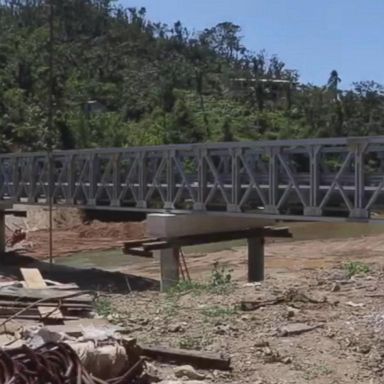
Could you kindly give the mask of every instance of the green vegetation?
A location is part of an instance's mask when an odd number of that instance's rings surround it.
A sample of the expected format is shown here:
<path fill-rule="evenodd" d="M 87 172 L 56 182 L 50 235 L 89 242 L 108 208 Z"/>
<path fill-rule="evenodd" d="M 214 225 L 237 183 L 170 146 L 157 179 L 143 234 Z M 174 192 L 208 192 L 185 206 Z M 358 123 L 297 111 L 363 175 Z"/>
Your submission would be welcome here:
<path fill-rule="evenodd" d="M 106 318 L 107 317 L 113 313 L 112 303 L 108 300 L 104 298 L 98 298 L 95 303 L 95 309 L 97 314 L 101 316 Z"/>
<path fill-rule="evenodd" d="M 217 261 L 214 265 L 211 276 L 211 286 L 214 287 L 219 287 L 226 286 L 230 285 L 232 280 L 232 275 L 230 274 L 234 271 L 228 269 L 224 266 L 220 266 L 218 262 Z"/>
<path fill-rule="evenodd" d="M 202 309 L 202 314 L 207 317 L 214 318 L 221 318 L 228 317 L 234 315 L 238 313 L 236 309 L 233 307 L 213 306 L 205 308 Z"/>
<path fill-rule="evenodd" d="M 191 292 L 191 293 L 196 294 L 206 293 L 206 292 L 218 294 L 225 294 L 233 287 L 232 278 L 231 274 L 232 270 L 228 270 L 225 266 L 220 266 L 219 263 L 214 263 L 210 278 L 208 282 L 186 281 L 181 281 L 174 287 L 167 292 L 170 296 L 183 294 Z"/>
<path fill-rule="evenodd" d="M 364 263 L 355 261 L 350 261 L 344 265 L 344 270 L 345 268 L 348 277 L 350 278 L 353 276 L 360 274 L 365 274 L 369 273 L 370 269 L 369 266 Z"/>
<path fill-rule="evenodd" d="M 47 134 L 48 74 L 49 8 L 46 0 L 0 0 L 0 151 L 11 151 L 43 149 L 48 141 L 52 141 L 55 147 L 64 149 L 103 146 L 125 146 L 227 140 L 247 140 L 384 134 L 384 86 L 372 81 L 355 83 L 352 89 L 342 93 L 338 87 L 340 80 L 337 71 L 332 71 L 329 81 L 322 87 L 300 83 L 297 71 L 287 69 L 284 62 L 275 56 L 268 56 L 263 50 L 256 54 L 250 51 L 242 44 L 240 27 L 226 21 L 197 33 L 190 32 L 179 21 L 171 26 L 147 20 L 145 9 L 123 8 L 111 0 L 54 0 L 54 76 L 53 80 L 54 132 Z"/>
<path fill-rule="evenodd" d="M 186 335 L 179 338 L 178 345 L 179 348 L 189 350 L 201 350 L 206 346 L 211 344 L 212 342 L 211 338 L 207 336 L 190 336 Z"/>

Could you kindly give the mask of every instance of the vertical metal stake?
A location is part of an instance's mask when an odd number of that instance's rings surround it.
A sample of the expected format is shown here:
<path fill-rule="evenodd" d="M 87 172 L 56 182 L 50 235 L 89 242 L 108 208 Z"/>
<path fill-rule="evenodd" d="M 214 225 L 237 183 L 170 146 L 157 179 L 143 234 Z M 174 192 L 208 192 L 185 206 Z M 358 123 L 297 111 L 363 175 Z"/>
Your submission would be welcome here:
<path fill-rule="evenodd" d="M 50 0 L 49 5 L 49 87 L 48 110 L 48 128 L 47 137 L 48 141 L 47 145 L 48 153 L 47 155 L 48 159 L 48 191 L 49 225 L 49 260 L 51 265 L 53 262 L 53 192 L 53 172 L 52 168 L 53 164 L 52 159 L 53 121 L 53 46 L 54 42 L 53 27 L 53 16 L 54 18 L 53 9 L 53 1 L 55 0 Z"/>

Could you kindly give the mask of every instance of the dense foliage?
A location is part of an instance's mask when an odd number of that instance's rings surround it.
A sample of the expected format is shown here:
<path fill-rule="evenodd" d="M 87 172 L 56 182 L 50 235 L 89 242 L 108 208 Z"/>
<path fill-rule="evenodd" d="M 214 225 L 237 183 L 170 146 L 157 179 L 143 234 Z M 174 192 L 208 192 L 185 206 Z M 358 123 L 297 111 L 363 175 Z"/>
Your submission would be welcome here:
<path fill-rule="evenodd" d="M 145 9 L 121 8 L 113 0 L 54 0 L 54 70 L 53 89 L 54 97 L 53 140 L 57 148 L 77 148 L 99 146 L 124 146 L 152 144 L 228 140 L 291 138 L 384 134 L 384 86 L 371 81 L 356 83 L 352 90 L 341 92 L 338 87 L 340 80 L 336 71 L 332 72 L 328 82 L 322 87 L 300 83 L 298 73 L 286 69 L 284 62 L 274 56 L 270 57 L 263 51 L 256 54 L 249 51 L 242 44 L 240 27 L 229 22 L 224 22 L 199 33 L 191 33 L 178 21 L 172 26 L 150 21 L 146 18 Z M 48 139 L 47 112 L 49 89 L 49 2 L 42 0 L 0 0 L 0 151 L 10 151 L 45 148 Z"/>

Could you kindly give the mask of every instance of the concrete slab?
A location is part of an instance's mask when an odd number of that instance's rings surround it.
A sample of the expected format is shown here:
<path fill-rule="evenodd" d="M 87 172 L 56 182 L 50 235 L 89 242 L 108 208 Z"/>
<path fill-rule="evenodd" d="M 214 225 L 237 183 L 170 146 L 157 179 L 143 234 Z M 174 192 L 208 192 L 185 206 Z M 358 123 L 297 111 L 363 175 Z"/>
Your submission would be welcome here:
<path fill-rule="evenodd" d="M 272 225 L 276 222 L 274 220 L 236 217 L 229 215 L 220 216 L 196 213 L 192 214 L 181 215 L 169 214 L 148 214 L 146 222 L 146 235 L 150 237 L 170 238 L 193 235 L 240 230 L 259 228 Z"/>
<path fill-rule="evenodd" d="M 0 211 L 7 210 L 5 209 L 10 209 L 12 208 L 14 204 L 12 202 L 4 201 L 0 201 Z"/>

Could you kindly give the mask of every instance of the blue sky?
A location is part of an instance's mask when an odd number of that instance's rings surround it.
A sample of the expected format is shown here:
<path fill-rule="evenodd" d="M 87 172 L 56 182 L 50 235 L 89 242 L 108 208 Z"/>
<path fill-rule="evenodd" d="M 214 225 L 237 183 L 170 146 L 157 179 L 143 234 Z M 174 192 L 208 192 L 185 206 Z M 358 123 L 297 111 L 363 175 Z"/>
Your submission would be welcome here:
<path fill-rule="evenodd" d="M 270 54 L 277 54 L 287 65 L 291 69 L 298 69 L 302 81 L 317 84 L 325 84 L 331 69 L 339 70 L 343 88 L 350 88 L 352 81 L 373 80 L 384 83 L 384 0 L 120 0 L 124 6 L 135 7 L 146 7 L 148 16 L 151 20 L 164 22 L 170 24 L 178 20 L 191 29 L 199 31 L 223 21 L 231 21 L 241 26 L 245 44 L 252 52 L 264 49 Z"/>

